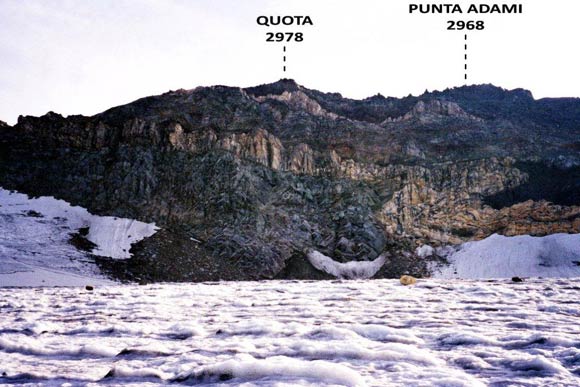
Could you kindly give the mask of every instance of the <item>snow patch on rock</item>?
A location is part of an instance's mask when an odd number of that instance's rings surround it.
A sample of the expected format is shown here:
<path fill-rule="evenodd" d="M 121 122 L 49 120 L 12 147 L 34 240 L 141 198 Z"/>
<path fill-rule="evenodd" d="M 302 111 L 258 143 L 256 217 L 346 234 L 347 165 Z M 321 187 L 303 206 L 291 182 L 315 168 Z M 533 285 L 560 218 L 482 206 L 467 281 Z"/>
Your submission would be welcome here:
<path fill-rule="evenodd" d="M 145 223 L 131 219 L 93 215 L 84 208 L 70 205 L 68 202 L 50 197 L 29 198 L 27 195 L 6 190 L 0 188 L 0 214 L 19 212 L 24 213 L 33 211 L 43 217 L 63 219 L 62 225 L 72 230 L 78 230 L 86 227 L 90 228 L 87 239 L 98 246 L 91 252 L 96 255 L 118 259 L 123 259 L 132 257 L 129 252 L 131 245 L 145 238 L 153 235 L 158 229 L 154 223 Z"/>
<path fill-rule="evenodd" d="M 468 279 L 524 277 L 580 277 L 580 234 L 556 234 L 540 237 L 535 237 L 527 235 L 510 237 L 495 234 L 480 241 L 467 242 L 454 249 L 449 247 L 437 249 L 437 254 L 444 257 L 449 261 L 450 265 L 433 268 L 433 276 L 437 278 L 459 278 Z"/>
<path fill-rule="evenodd" d="M 382 255 L 372 261 L 352 261 L 344 263 L 334 261 L 333 259 L 317 251 L 312 251 L 307 254 L 308 261 L 317 269 L 325 272 L 337 278 L 354 279 L 364 279 L 373 277 L 385 263 L 385 256 Z"/>
<path fill-rule="evenodd" d="M 72 206 L 67 202 L 50 197 L 31 198 L 24 194 L 9 191 L 0 188 L 0 286 L 79 286 L 114 283 L 106 279 L 91 257 L 71 244 L 72 235 L 86 231 L 85 238 L 95 244 L 92 254 L 117 259 L 125 259 L 131 256 L 129 252 L 132 244 L 154 234 L 158 229 L 155 225 L 134 220 L 107 216 L 103 217 L 92 214 L 82 207 Z"/>

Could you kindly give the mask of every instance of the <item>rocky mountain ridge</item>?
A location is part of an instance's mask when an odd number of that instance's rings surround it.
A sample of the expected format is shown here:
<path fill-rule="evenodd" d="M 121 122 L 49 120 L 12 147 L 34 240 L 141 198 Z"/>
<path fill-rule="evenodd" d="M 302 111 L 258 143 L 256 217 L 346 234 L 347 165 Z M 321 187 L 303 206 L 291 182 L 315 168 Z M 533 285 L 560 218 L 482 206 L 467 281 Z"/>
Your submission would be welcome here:
<path fill-rule="evenodd" d="M 103 261 L 103 266 L 121 278 L 149 280 L 190 280 L 325 277 L 306 261 L 306 252 L 317 250 L 340 262 L 372 260 L 384 253 L 389 258 L 376 276 L 393 276 L 405 273 L 428 275 L 426 263 L 414 255 L 415 248 L 423 244 L 440 245 L 480 239 L 497 232 L 506 235 L 544 235 L 557 232 L 580 233 L 580 99 L 534 99 L 527 90 L 505 90 L 489 85 L 469 86 L 400 99 L 377 96 L 358 101 L 306 88 L 289 79 L 247 89 L 219 86 L 174 91 L 134 101 L 93 116 L 61 116 L 52 112 L 40 117 L 20 117 L 16 126 L 0 125 L 0 186 L 35 195 L 52 195 L 86 207 L 94 213 L 128 217 L 155 222 L 164 229 L 135 248 L 133 260 L 115 266 Z"/>

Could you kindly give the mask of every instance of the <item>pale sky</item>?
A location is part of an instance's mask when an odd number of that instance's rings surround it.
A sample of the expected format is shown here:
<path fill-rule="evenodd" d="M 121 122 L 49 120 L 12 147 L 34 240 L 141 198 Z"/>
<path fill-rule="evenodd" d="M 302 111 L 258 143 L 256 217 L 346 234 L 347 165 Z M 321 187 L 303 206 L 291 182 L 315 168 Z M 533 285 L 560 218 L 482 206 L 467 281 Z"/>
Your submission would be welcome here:
<path fill-rule="evenodd" d="M 491 83 L 509 89 L 520 87 L 531 90 L 536 98 L 570 96 L 580 97 L 580 53 L 578 49 L 580 4 L 579 0 L 519 0 L 525 6 L 523 15 L 409 15 L 409 0 L 129 0 L 0 0 L 0 119 L 13 125 L 19 115 L 41 115 L 52 110 L 64 115 L 77 114 L 91 115 L 138 98 L 180 88 L 220 84 L 247 87 L 288 77 L 307 87 L 355 98 L 363 98 L 379 93 L 388 96 L 401 96 L 462 85 L 464 61 L 463 32 L 446 30 L 446 19 L 485 20 L 485 30 L 468 32 L 468 84 Z M 271 28 L 256 25 L 258 15 L 310 15 L 315 26 Z M 282 71 L 282 44 L 264 42 L 267 31 L 300 31 L 304 33 L 304 42 L 287 44 L 287 72 Z M 472 2 L 457 0 L 462 6 Z"/>

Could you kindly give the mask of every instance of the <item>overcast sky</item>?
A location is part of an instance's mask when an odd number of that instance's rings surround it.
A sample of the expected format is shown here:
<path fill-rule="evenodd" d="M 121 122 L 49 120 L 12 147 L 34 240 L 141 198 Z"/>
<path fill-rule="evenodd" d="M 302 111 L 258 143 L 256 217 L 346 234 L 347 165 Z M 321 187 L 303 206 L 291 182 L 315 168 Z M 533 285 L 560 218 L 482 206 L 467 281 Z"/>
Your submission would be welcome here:
<path fill-rule="evenodd" d="M 147 95 L 158 94 L 173 89 L 219 84 L 235 86 L 250 86 L 288 77 L 309 88 L 337 92 L 352 98 L 362 98 L 379 93 L 388 96 L 401 96 L 462 85 L 464 60 L 463 32 L 446 31 L 447 19 L 483 19 L 486 24 L 485 30 L 468 32 L 468 83 L 491 83 L 508 89 L 519 87 L 530 89 L 536 97 L 580 96 L 580 54 L 578 49 L 580 4 L 579 0 L 520 0 L 524 5 L 524 15 L 500 15 L 477 17 L 473 15 L 408 15 L 408 4 L 413 1 L 389 0 L 120 0 L 78 1 L 0 0 L 0 119 L 13 124 L 19 115 L 41 115 L 51 110 L 64 114 L 93 114 Z M 315 25 L 281 29 L 258 26 L 255 18 L 260 15 L 310 15 Z M 282 45 L 264 42 L 266 31 L 304 31 L 304 42 L 287 44 L 287 72 L 282 71 Z M 460 5 L 472 3 L 459 0 Z"/>

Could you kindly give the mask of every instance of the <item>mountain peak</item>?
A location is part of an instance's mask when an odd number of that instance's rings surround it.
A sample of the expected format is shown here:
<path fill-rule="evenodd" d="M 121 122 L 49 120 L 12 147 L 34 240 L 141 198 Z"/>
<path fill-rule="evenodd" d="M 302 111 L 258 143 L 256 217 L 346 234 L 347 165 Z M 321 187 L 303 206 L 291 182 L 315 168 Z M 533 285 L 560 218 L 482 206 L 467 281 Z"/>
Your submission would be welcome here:
<path fill-rule="evenodd" d="M 300 90 L 302 88 L 295 80 L 287 78 L 283 78 L 273 83 L 259 85 L 254 87 L 250 87 L 245 89 L 249 94 L 256 96 L 275 95 L 279 95 L 286 91 L 291 92 Z"/>
<path fill-rule="evenodd" d="M 380 93 L 378 93 L 374 95 L 366 98 L 362 101 L 376 102 L 377 101 L 381 102 L 387 99 L 385 96 Z"/>
<path fill-rule="evenodd" d="M 445 89 L 443 92 L 435 91 L 429 94 L 437 96 L 457 96 L 468 97 L 472 96 L 479 99 L 496 100 L 508 100 L 533 101 L 534 99 L 531 91 L 521 88 L 517 88 L 511 90 L 496 86 L 488 83 L 489 84 L 480 84 L 466 85 L 449 89 Z"/>

